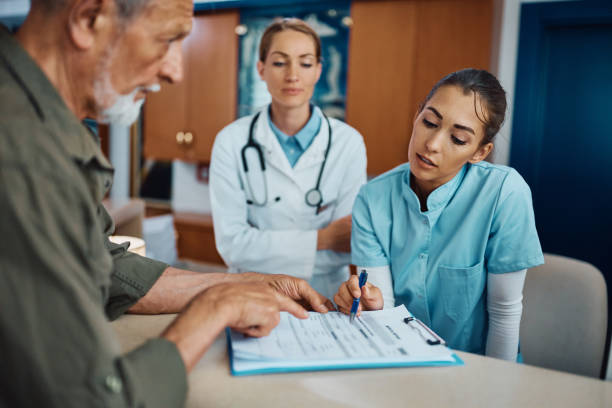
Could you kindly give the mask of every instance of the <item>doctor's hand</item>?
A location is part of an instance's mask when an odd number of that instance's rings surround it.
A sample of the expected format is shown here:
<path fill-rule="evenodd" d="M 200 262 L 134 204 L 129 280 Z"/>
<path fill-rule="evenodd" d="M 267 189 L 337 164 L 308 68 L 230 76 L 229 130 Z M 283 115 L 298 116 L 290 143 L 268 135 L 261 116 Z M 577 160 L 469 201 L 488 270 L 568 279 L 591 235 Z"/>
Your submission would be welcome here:
<path fill-rule="evenodd" d="M 191 370 L 226 326 L 253 337 L 259 337 L 267 335 L 280 322 L 280 311 L 286 311 L 301 319 L 309 317 L 307 311 L 295 301 L 273 289 L 269 284 L 258 282 L 247 283 L 224 283 L 212 286 L 195 297 L 183 311 L 161 335 L 165 339 L 174 342 L 185 364 L 187 371 Z"/>
<path fill-rule="evenodd" d="M 349 279 L 341 284 L 334 298 L 334 299 L 339 311 L 346 314 L 350 314 L 350 311 L 354 298 L 361 298 L 357 314 L 359 316 L 362 310 L 378 310 L 383 308 L 384 303 L 382 293 L 379 288 L 368 282 L 360 289 L 358 275 L 351 275 Z"/>
<path fill-rule="evenodd" d="M 230 275 L 238 282 L 251 282 L 264 283 L 279 293 L 290 298 L 309 310 L 313 310 L 320 313 L 325 313 L 331 310 L 335 310 L 333 303 L 328 299 L 313 289 L 305 280 L 287 275 L 277 274 L 266 274 L 250 272 Z"/>
<path fill-rule="evenodd" d="M 352 219 L 351 215 L 347 215 L 330 223 L 330 224 L 323 228 L 318 230 L 317 241 L 317 250 L 333 250 L 339 252 L 350 252 L 351 228 Z"/>

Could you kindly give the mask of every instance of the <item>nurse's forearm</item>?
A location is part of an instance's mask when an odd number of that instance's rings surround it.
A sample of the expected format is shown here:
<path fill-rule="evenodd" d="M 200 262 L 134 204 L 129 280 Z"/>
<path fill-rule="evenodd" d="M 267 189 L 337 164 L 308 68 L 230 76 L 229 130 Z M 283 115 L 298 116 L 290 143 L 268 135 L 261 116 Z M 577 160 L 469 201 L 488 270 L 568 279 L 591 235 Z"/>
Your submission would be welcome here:
<path fill-rule="evenodd" d="M 527 270 L 499 274 L 487 273 L 487 309 L 489 317 L 489 328 L 485 352 L 487 356 L 494 357 L 515 362 L 518 348 L 520 324 L 522 309 L 522 291 Z"/>

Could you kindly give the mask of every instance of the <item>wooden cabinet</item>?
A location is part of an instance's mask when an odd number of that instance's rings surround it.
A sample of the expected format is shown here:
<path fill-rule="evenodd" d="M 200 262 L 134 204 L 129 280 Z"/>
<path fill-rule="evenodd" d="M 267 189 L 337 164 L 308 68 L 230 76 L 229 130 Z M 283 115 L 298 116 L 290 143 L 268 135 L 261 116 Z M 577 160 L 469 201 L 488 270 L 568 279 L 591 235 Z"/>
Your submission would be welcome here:
<path fill-rule="evenodd" d="M 218 264 L 224 264 L 224 262 L 218 253 L 216 249 L 211 215 L 202 214 L 178 213 L 174 213 L 174 223 L 178 236 L 177 248 L 179 258 Z"/>
<path fill-rule="evenodd" d="M 179 259 L 184 261 L 188 260 L 204 262 L 214 264 L 225 265 L 223 260 L 217 251 L 214 236 L 212 217 L 210 214 L 199 214 L 183 212 L 172 212 L 171 208 L 167 205 L 157 203 L 147 202 L 145 211 L 146 217 L 150 217 L 171 214 L 173 218 L 176 237 L 177 254 Z"/>
<path fill-rule="evenodd" d="M 349 60 L 347 90 L 347 109 L 346 120 L 364 136 L 368 160 L 368 173 L 372 175 L 379 174 L 407 161 L 408 144 L 412 131 L 412 123 L 419 104 L 438 79 L 451 72 L 468 67 L 488 69 L 490 64 L 493 16 L 493 0 L 406 0 L 364 1 L 354 0 L 351 7 L 352 26 L 349 47 Z"/>
<path fill-rule="evenodd" d="M 177 84 L 164 84 L 160 92 L 149 96 L 144 107 L 144 140 L 143 155 L 148 158 L 159 160 L 181 159 L 187 161 L 209 162 L 214 138 L 218 131 L 235 119 L 237 98 L 238 37 L 234 29 L 239 23 L 239 12 L 234 10 L 195 15 L 192 31 L 183 43 L 184 73 L 184 80 Z"/>

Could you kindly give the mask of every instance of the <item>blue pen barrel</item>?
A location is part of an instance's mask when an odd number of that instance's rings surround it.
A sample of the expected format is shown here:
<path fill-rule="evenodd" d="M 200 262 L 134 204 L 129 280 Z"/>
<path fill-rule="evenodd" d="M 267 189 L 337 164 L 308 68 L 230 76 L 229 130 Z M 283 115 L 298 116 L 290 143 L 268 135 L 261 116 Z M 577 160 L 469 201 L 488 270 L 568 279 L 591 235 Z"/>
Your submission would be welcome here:
<path fill-rule="evenodd" d="M 358 309 L 360 303 L 360 299 L 359 298 L 355 298 L 353 301 L 351 308 L 351 314 L 356 313 Z"/>
<path fill-rule="evenodd" d="M 354 299 L 351 307 L 350 316 L 351 322 L 355 317 L 358 310 L 359 305 L 360 301 L 360 297 Z M 367 281 L 367 277 L 368 275 L 366 271 L 362 270 L 359 276 L 359 287 L 360 289 L 364 286 Z"/>

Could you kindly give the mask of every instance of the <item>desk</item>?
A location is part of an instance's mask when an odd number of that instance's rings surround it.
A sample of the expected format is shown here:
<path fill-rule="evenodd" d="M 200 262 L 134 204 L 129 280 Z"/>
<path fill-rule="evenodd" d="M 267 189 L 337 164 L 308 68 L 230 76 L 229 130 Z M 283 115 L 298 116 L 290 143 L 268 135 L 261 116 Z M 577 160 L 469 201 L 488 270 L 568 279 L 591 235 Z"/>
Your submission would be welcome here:
<path fill-rule="evenodd" d="M 368 408 L 391 407 L 439 407 L 443 408 L 478 407 L 535 407 L 612 408 L 612 383 L 550 370 L 507 362 L 463 352 L 458 353 L 466 365 L 459 367 L 422 367 L 316 372 L 232 377 L 229 370 L 225 336 L 221 335 L 190 374 L 187 408 L 206 407 L 307 407 L 312 408 L 335 407 Z M 173 319 L 175 315 L 146 316 L 126 315 L 114 322 L 113 326 L 125 351 L 132 349 L 151 337 L 158 335 Z"/>

